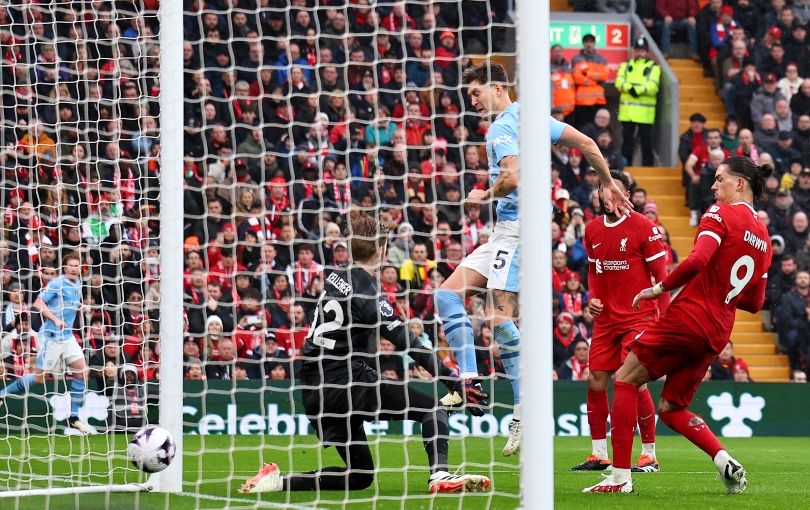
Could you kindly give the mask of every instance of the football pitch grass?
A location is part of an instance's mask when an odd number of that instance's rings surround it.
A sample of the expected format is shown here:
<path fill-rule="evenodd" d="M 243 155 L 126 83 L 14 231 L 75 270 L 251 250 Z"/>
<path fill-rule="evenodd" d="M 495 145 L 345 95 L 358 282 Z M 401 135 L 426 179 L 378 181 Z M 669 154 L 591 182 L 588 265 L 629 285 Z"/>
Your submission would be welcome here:
<path fill-rule="evenodd" d="M 46 497 L 0 498 L 0 509 L 58 508 L 173 509 L 208 508 L 404 508 L 509 509 L 519 507 L 518 458 L 503 458 L 500 453 L 504 437 L 463 439 L 451 440 L 451 470 L 464 460 L 466 473 L 488 474 L 493 480 L 493 492 L 482 494 L 429 496 L 425 455 L 419 437 L 386 436 L 371 445 L 380 472 L 371 488 L 346 494 L 342 492 L 308 493 L 241 495 L 236 492 L 242 482 L 254 474 L 262 462 L 277 462 L 283 471 L 314 469 L 320 462 L 334 466 L 340 461 L 333 448 L 320 449 L 311 437 L 185 436 L 184 491 L 181 495 L 146 493 L 122 494 L 88 494 Z M 727 496 L 709 458 L 681 437 L 662 436 L 657 443 L 662 472 L 634 476 L 636 494 L 581 495 L 581 489 L 602 480 L 600 473 L 575 473 L 567 470 L 584 459 L 588 452 L 589 438 L 558 437 L 555 442 L 555 500 L 557 508 L 668 508 L 701 509 L 746 508 L 805 508 L 810 494 L 804 482 L 806 471 L 804 452 L 810 451 L 810 438 L 756 438 L 724 440 L 727 447 L 748 470 L 749 488 L 743 495 Z M 0 441 L 0 481 L 3 491 L 13 486 L 18 478 L 31 487 L 85 485 L 92 483 L 108 483 L 110 465 L 116 483 L 145 481 L 145 476 L 132 469 L 122 455 L 127 439 L 119 434 L 111 445 L 119 454 L 109 460 L 107 437 L 31 437 L 25 446 L 33 458 L 46 456 L 50 441 L 58 455 L 51 462 L 19 460 L 22 442 L 12 436 Z M 524 508 L 539 508 L 529 503 Z"/>

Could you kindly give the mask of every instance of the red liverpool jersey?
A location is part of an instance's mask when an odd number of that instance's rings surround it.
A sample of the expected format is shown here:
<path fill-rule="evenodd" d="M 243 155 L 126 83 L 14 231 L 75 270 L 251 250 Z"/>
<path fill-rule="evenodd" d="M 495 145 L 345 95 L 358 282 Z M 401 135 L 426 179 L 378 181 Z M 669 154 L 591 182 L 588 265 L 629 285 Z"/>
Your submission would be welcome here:
<path fill-rule="evenodd" d="M 637 293 L 651 286 L 651 278 L 657 271 L 661 280 L 666 274 L 666 247 L 658 228 L 646 217 L 634 211 L 630 216 L 623 216 L 614 223 L 610 223 L 606 215 L 596 218 L 587 224 L 584 239 L 589 261 L 589 274 L 588 279 L 590 298 L 597 298 L 601 300 L 605 309 L 596 319 L 596 325 L 609 326 L 625 324 L 639 320 L 656 320 L 658 315 L 658 301 L 646 301 L 642 303 L 640 310 L 632 310 L 633 299 Z M 660 266 L 656 271 L 653 267 L 656 263 Z"/>
<path fill-rule="evenodd" d="M 716 352 L 720 352 L 726 344 L 731 334 L 737 308 L 753 312 L 759 311 L 764 301 L 768 273 L 772 255 L 770 237 L 766 228 L 759 220 L 754 209 L 746 202 L 731 204 L 713 204 L 702 217 L 697 230 L 695 242 L 702 237 L 707 236 L 717 242 L 719 246 L 708 261 L 705 268 L 684 284 L 683 289 L 673 301 L 667 314 L 667 319 L 676 319 L 688 329 L 708 340 Z M 665 283 L 665 287 L 669 289 L 669 280 L 677 281 L 679 271 L 675 270 Z M 698 248 L 689 257 L 699 257 Z"/>

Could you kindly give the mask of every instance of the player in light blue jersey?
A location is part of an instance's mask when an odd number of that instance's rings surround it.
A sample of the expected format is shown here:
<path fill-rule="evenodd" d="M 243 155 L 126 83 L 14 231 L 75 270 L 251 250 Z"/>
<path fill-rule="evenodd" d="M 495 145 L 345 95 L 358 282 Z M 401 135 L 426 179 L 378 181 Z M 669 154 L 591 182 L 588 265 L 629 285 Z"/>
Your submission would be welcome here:
<path fill-rule="evenodd" d="M 465 394 L 457 399 L 474 414 L 479 414 L 481 406 L 486 404 L 488 397 L 476 381 L 478 375 L 472 326 L 464 308 L 464 298 L 485 289 L 492 290 L 494 304 L 493 331 L 505 370 L 512 383 L 515 407 L 508 441 L 502 452 L 507 456 L 517 452 L 520 446 L 519 371 L 519 353 L 520 333 L 513 320 L 518 310 L 518 296 L 520 272 L 520 250 L 518 196 L 519 172 L 519 105 L 511 101 L 507 89 L 508 78 L 504 67 L 494 62 L 485 62 L 465 70 L 462 78 L 473 107 L 483 116 L 495 116 L 486 137 L 486 148 L 490 172 L 490 188 L 486 190 L 472 190 L 466 200 L 479 203 L 497 199 L 497 222 L 490 240 L 470 254 L 436 292 L 435 301 L 448 342 L 454 350 L 461 369 Z M 551 143 L 579 148 L 600 176 L 607 211 L 617 207 L 620 213 L 629 214 L 633 206 L 611 178 L 609 169 L 595 142 L 572 127 L 549 117 Z"/>
<path fill-rule="evenodd" d="M 73 334 L 73 325 L 82 304 L 81 259 L 77 254 L 68 254 L 63 259 L 63 275 L 50 281 L 40 294 L 34 304 L 43 318 L 43 323 L 38 336 L 40 343 L 34 372 L 20 377 L 0 391 L 0 407 L 7 395 L 27 392 L 32 383 L 43 384 L 46 373 L 57 375 L 63 370 L 63 363 L 69 367 L 73 377 L 70 384 L 71 406 L 71 413 L 68 419 L 68 426 L 82 433 L 95 433 L 94 429 L 78 419 L 78 412 L 83 403 L 88 372 L 84 354 Z"/>

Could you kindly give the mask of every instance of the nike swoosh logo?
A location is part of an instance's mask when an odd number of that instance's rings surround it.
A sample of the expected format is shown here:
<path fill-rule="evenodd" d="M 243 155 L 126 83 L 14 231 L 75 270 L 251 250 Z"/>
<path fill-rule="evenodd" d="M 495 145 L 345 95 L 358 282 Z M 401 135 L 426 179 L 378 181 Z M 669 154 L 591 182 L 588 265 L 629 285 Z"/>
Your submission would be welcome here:
<path fill-rule="evenodd" d="M 641 420 L 646 420 L 652 417 L 653 416 L 655 415 L 652 414 L 644 417 L 640 417 Z"/>
<path fill-rule="evenodd" d="M 592 244 L 592 249 L 595 249 L 603 243 Z"/>
<path fill-rule="evenodd" d="M 732 480 L 733 475 L 742 468 L 741 466 L 730 461 L 725 465 L 725 478 L 728 480 Z"/>

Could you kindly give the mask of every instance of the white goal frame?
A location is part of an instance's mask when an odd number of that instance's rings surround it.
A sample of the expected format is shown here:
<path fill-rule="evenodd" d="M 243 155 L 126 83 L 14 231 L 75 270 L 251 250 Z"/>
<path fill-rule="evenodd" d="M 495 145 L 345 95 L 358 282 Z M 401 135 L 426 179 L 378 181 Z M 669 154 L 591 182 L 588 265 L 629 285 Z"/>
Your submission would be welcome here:
<path fill-rule="evenodd" d="M 159 8 L 160 34 L 160 87 L 161 149 L 160 156 L 161 168 L 160 191 L 161 212 L 160 223 L 160 261 L 161 267 L 160 310 L 161 354 L 160 359 L 159 414 L 160 425 L 172 435 L 176 445 L 175 457 L 165 470 L 150 477 L 149 482 L 160 492 L 181 492 L 183 483 L 183 417 L 182 413 L 183 391 L 183 263 L 184 179 L 180 170 L 183 166 L 183 84 L 184 76 L 183 53 L 183 1 L 162 1 Z"/>
<path fill-rule="evenodd" d="M 554 508 L 554 444 L 551 315 L 551 282 L 549 275 L 551 264 L 550 238 L 551 208 L 549 191 L 550 165 L 549 124 L 547 118 L 550 108 L 549 65 L 549 2 L 518 0 L 517 5 L 517 49 L 519 102 L 521 107 L 520 130 L 521 145 L 520 150 L 520 197 L 522 262 L 520 311 L 522 336 L 521 348 L 521 402 L 523 422 L 523 433 L 521 441 L 521 497 L 524 508 Z"/>

